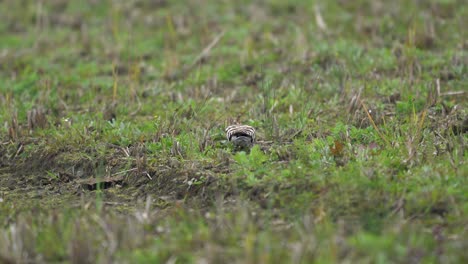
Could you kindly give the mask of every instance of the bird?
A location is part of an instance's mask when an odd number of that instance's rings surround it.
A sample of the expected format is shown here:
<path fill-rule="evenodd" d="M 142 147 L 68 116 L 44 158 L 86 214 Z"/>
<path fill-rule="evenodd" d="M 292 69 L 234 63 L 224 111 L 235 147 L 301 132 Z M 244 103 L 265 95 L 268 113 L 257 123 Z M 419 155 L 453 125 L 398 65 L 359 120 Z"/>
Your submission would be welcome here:
<path fill-rule="evenodd" d="M 252 126 L 244 125 L 229 125 L 225 130 L 228 141 L 232 142 L 236 149 L 243 150 L 249 150 L 253 145 L 255 141 L 255 130 Z"/>

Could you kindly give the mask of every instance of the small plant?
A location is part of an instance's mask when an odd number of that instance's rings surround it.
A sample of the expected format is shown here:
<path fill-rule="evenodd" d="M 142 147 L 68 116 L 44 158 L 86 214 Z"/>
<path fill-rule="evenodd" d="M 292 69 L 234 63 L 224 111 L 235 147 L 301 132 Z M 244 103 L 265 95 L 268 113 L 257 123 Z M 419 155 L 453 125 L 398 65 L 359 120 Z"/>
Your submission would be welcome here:
<path fill-rule="evenodd" d="M 258 182 L 261 178 L 267 171 L 263 165 L 268 159 L 267 155 L 263 153 L 259 146 L 254 146 L 251 150 L 249 154 L 243 151 L 237 152 L 234 157 L 234 159 L 237 163 L 239 169 L 238 175 L 246 177 L 246 183 L 251 186 Z"/>

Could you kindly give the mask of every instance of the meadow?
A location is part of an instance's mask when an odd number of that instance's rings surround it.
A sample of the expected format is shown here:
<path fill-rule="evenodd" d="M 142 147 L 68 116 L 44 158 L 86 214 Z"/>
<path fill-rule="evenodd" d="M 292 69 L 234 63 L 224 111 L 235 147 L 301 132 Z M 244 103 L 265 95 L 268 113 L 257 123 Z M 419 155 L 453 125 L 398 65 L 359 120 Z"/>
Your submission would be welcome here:
<path fill-rule="evenodd" d="M 468 30 L 468 5 L 462 0 L 395 1 L 371 0 L 346 1 L 266 0 L 249 1 L 181 0 L 30 1 L 0 0 L 0 263 L 468 263 L 468 133 Z M 258 141 L 250 151 L 236 151 L 226 139 L 224 129 L 235 122 L 256 127 Z"/>

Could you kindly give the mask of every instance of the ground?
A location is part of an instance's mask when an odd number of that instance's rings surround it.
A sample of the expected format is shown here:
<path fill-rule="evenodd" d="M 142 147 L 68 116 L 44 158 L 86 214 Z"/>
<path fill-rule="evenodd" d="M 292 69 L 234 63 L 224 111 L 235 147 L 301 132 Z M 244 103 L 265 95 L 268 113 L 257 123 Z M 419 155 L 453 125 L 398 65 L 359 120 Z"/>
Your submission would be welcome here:
<path fill-rule="evenodd" d="M 246 1 L 189 0 L 185 1 L 64 1 L 26 1 L 0 0 L 0 263 L 415 263 L 466 263 L 468 259 L 468 167 L 466 163 L 468 136 L 467 88 L 468 82 L 468 7 L 462 0 L 398 1 L 284 1 L 280 0 Z M 251 152 L 237 151 L 225 140 L 224 128 L 238 122 L 256 127 L 257 141 Z"/>

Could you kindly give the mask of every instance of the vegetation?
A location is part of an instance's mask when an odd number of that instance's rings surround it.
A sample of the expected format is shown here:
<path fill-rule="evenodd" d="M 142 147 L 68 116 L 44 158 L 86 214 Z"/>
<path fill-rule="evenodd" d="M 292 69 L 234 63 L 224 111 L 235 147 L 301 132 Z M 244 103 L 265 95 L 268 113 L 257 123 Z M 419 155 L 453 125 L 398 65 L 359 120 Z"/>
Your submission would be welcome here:
<path fill-rule="evenodd" d="M 232 1 L 191 0 L 183 1 L 64 1 L 26 1 L 0 0 L 0 263 L 233 263 L 468 263 L 468 236 L 467 95 L 468 35 L 466 30 L 468 7 L 462 0 L 396 1 L 302 1 L 298 0 Z M 236 152 L 223 135 L 225 127 L 236 122 L 251 125 L 257 129 L 257 143 L 250 152 Z"/>

